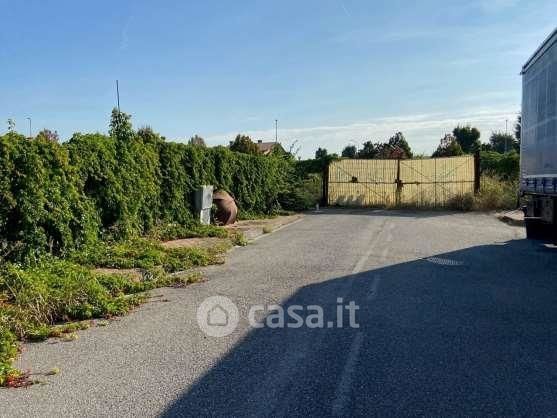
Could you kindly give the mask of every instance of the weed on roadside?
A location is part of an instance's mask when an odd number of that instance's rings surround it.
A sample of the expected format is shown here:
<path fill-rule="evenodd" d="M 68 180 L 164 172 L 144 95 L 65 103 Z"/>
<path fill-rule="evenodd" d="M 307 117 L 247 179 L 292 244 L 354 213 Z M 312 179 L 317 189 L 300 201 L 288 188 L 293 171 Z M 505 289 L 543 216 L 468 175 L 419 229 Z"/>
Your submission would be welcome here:
<path fill-rule="evenodd" d="M 236 246 L 247 246 L 249 242 L 243 233 L 239 231 L 233 231 L 235 232 L 231 232 L 230 237 L 232 244 Z"/>
<path fill-rule="evenodd" d="M 150 270 L 161 268 L 166 272 L 173 272 L 186 270 L 193 267 L 222 263 L 222 254 L 228 249 L 228 245 L 221 245 L 209 248 L 186 247 L 176 248 L 165 248 L 157 241 L 145 238 L 136 238 L 130 240 L 112 243 L 99 243 L 72 254 L 71 258 L 74 262 L 92 267 L 123 268 L 138 268 Z"/>
<path fill-rule="evenodd" d="M 200 225 L 200 224 L 189 226 L 173 223 L 158 225 L 150 232 L 149 237 L 158 240 L 165 241 L 179 239 L 206 237 L 228 238 L 228 233 L 226 229 L 215 225 Z"/>
<path fill-rule="evenodd" d="M 517 207 L 518 191 L 518 185 L 516 181 L 510 180 L 504 180 L 491 176 L 483 176 L 481 179 L 481 185 L 480 190 L 477 194 L 469 193 L 456 195 L 449 199 L 447 206 L 452 210 L 469 211 L 474 210 L 483 211 L 487 211 L 503 209 L 514 209 Z"/>
<path fill-rule="evenodd" d="M 100 326 L 108 325 L 108 321 L 98 320 L 92 323 L 90 318 L 109 318 L 125 314 L 147 299 L 146 291 L 160 287 L 171 286 L 183 287 L 202 279 L 200 273 L 169 274 L 154 267 L 152 274 L 145 275 L 144 280 L 138 282 L 126 276 L 115 274 L 98 274 L 86 268 L 67 261 L 52 258 L 43 260 L 31 267 L 25 268 L 15 264 L 4 264 L 0 272 L 0 386 L 21 387 L 32 383 L 26 374 L 12 367 L 11 364 L 18 354 L 18 340 L 27 341 L 40 341 L 49 338 L 58 338 L 65 343 L 79 339 L 78 331 L 86 329 L 93 325 Z M 180 255 L 172 254 L 176 258 L 186 259 Z M 187 252 L 189 258 L 191 253 Z"/>

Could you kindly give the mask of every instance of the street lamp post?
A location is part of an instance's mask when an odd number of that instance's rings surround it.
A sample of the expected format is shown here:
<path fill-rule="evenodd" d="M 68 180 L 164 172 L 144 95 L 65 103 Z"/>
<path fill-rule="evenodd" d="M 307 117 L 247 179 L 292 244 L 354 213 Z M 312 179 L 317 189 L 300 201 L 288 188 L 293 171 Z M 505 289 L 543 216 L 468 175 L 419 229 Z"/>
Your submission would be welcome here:
<path fill-rule="evenodd" d="M 29 138 L 32 138 L 32 121 L 31 117 L 27 117 L 27 119 L 29 122 Z"/>

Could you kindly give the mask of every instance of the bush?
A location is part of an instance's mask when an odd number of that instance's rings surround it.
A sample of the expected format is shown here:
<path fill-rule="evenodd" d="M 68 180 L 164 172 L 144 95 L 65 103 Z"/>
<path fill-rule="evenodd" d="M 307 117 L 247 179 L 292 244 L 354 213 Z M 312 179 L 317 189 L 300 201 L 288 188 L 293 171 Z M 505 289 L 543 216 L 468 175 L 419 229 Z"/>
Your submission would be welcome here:
<path fill-rule="evenodd" d="M 482 210 L 514 209 L 517 207 L 518 189 L 518 182 L 515 180 L 503 180 L 499 178 L 491 176 L 482 176 L 481 181 L 481 185 L 479 193 L 475 197 L 475 210 Z"/>
<path fill-rule="evenodd" d="M 475 195 L 471 193 L 467 193 L 462 195 L 457 195 L 451 198 L 448 203 L 448 208 L 453 210 L 470 211 L 472 210 L 485 211 L 505 209 L 514 209 L 517 207 L 518 185 L 518 181 L 503 180 L 499 178 L 491 176 L 482 176 L 480 191 Z"/>
<path fill-rule="evenodd" d="M 160 224 L 177 224 L 186 231 L 196 225 L 193 214 L 194 193 L 201 185 L 211 184 L 232 194 L 236 199 L 240 213 L 263 215 L 275 214 L 281 207 L 279 199 L 288 189 L 294 162 L 283 155 L 251 155 L 234 152 L 224 147 L 209 148 L 168 142 L 147 127 L 135 132 L 131 127 L 129 116 L 114 110 L 111 123 L 111 136 L 76 133 L 67 143 L 61 144 L 42 136 L 32 141 L 12 132 L 0 137 L 0 250 L 7 259 L 29 262 L 46 253 L 61 255 L 91 244 L 105 236 L 124 239 L 151 232 Z"/>
<path fill-rule="evenodd" d="M 501 178 L 503 180 L 515 180 L 519 178 L 520 155 L 515 150 L 504 154 L 493 151 L 482 151 L 480 157 L 480 166 L 482 174 L 488 176 Z"/>
<path fill-rule="evenodd" d="M 0 243 L 6 256 L 22 260 L 33 260 L 41 253 L 48 252 L 62 254 L 68 250 L 96 239 L 100 227 L 94 204 L 82 194 L 78 182 L 78 172 L 70 162 L 68 152 L 57 143 L 41 138 L 31 141 L 20 135 L 9 133 L 0 137 Z"/>
<path fill-rule="evenodd" d="M 448 202 L 447 205 L 449 209 L 453 210 L 466 211 L 470 211 L 474 209 L 475 203 L 475 196 L 471 193 L 467 193 L 465 194 L 461 194 L 453 196 Z"/>
<path fill-rule="evenodd" d="M 289 191 L 281 196 L 282 205 L 286 210 L 300 211 L 310 209 L 320 202 L 322 194 L 322 182 L 320 174 L 308 174 L 306 178 L 291 182 L 291 186 Z"/>

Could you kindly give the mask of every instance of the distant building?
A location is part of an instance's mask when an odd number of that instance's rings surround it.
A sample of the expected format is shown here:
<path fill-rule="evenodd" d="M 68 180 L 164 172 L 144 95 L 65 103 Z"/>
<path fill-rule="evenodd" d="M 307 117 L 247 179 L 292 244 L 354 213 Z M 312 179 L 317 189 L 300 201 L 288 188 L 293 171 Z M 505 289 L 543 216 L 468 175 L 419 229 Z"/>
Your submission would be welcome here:
<path fill-rule="evenodd" d="M 280 143 L 274 142 L 263 142 L 262 140 L 258 140 L 256 144 L 258 148 L 260 153 L 264 155 L 268 155 L 270 154 L 276 149 L 279 151 L 284 152 L 284 148 L 282 147 Z"/>

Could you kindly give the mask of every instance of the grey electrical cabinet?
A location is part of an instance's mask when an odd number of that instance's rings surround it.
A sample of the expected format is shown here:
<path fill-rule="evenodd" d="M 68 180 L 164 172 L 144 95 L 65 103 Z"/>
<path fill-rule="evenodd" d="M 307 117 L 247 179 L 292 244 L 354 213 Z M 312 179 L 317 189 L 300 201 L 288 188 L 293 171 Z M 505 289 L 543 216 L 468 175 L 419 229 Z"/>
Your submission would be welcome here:
<path fill-rule="evenodd" d="M 213 201 L 213 185 L 203 185 L 196 191 L 195 196 L 195 204 L 196 212 L 198 216 L 199 223 L 207 225 L 210 224 L 210 219 L 211 209 Z"/>

